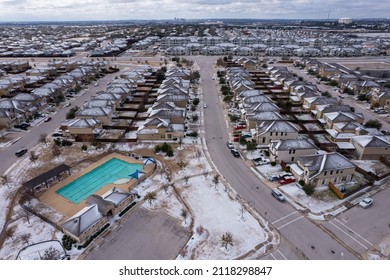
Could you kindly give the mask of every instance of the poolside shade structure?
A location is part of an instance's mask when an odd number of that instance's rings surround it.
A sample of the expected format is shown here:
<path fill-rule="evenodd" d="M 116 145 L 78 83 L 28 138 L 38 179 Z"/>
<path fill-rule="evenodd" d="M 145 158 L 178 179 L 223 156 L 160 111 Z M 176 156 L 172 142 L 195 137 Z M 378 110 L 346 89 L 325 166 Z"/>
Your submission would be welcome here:
<path fill-rule="evenodd" d="M 48 182 L 54 178 L 56 178 L 63 174 L 64 173 L 68 171 L 70 175 L 70 166 L 69 166 L 65 164 L 62 164 L 58 166 L 34 178 L 28 181 L 23 184 L 24 188 L 29 191 L 34 191 L 35 188 L 41 185 L 45 184 L 46 187 L 48 187 Z"/>
<path fill-rule="evenodd" d="M 147 159 L 143 159 L 143 160 L 144 165 L 153 164 L 151 163 L 156 164 L 156 160 L 152 158 L 145 158 Z"/>
<path fill-rule="evenodd" d="M 131 177 L 137 180 L 146 173 L 138 170 L 136 170 L 136 171 L 129 175 Z"/>

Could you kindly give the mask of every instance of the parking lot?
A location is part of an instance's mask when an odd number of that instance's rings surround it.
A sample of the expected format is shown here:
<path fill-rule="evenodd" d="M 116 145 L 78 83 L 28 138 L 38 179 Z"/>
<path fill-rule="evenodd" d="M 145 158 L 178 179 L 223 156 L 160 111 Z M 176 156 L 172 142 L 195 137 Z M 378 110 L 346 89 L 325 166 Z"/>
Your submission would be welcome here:
<path fill-rule="evenodd" d="M 186 244 L 190 237 L 190 232 L 186 229 L 180 226 L 177 220 L 166 214 L 158 212 L 153 212 L 141 207 L 133 213 L 127 213 L 128 217 L 122 220 L 118 230 L 106 237 L 104 243 L 100 247 L 95 249 L 91 253 L 86 259 L 95 260 L 171 260 L 176 258 L 182 247 Z"/>

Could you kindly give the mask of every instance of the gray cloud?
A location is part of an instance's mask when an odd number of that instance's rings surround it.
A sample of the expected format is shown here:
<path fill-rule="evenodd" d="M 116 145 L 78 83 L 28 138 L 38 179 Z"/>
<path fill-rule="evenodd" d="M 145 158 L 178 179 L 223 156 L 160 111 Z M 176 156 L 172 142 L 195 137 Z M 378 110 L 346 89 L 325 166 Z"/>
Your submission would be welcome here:
<path fill-rule="evenodd" d="M 197 18 L 252 18 L 267 19 L 274 18 L 297 19 L 315 19 L 327 18 L 329 9 L 331 19 L 345 16 L 353 18 L 386 17 L 390 14 L 390 2 L 385 1 L 377 5 L 368 0 L 345 1 L 341 0 L 217 0 L 89 0 L 85 1 L 69 0 L 56 1 L 48 0 L 22 0 L 18 1 L 6 0 L 0 0 L 0 20 L 29 20 L 38 18 L 42 20 L 56 19 L 60 20 L 107 19 L 168 19 L 176 17 L 182 17 L 190 19 Z"/>

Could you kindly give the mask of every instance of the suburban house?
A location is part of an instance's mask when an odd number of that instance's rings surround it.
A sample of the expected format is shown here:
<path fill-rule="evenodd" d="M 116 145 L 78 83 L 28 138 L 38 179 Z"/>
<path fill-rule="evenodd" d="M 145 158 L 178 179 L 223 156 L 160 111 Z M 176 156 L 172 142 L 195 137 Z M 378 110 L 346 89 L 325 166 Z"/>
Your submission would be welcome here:
<path fill-rule="evenodd" d="M 364 135 L 359 135 L 351 138 L 351 142 L 355 148 L 356 154 L 359 160 L 379 160 L 382 156 L 390 155 L 390 138 L 386 136 Z"/>
<path fill-rule="evenodd" d="M 66 123 L 63 123 L 61 126 L 62 131 L 66 134 L 68 134 L 77 141 L 86 142 L 92 142 L 103 133 L 102 122 L 93 118 L 87 119 L 77 119 L 71 120 Z"/>
<path fill-rule="evenodd" d="M 362 113 L 342 112 L 332 112 L 330 113 L 326 113 L 322 116 L 325 122 L 325 126 L 328 128 L 333 128 L 333 126 L 337 123 L 356 122 L 362 125 L 364 121 L 364 117 Z"/>
<path fill-rule="evenodd" d="M 269 111 L 271 112 L 264 112 L 254 113 L 250 113 L 245 115 L 245 119 L 247 124 L 247 128 L 250 129 L 256 128 L 258 126 L 263 122 L 266 121 L 279 121 L 284 120 L 282 116 L 277 112 Z"/>
<path fill-rule="evenodd" d="M 336 152 L 331 153 L 326 153 L 306 156 L 297 158 L 296 164 L 291 164 L 291 173 L 299 180 L 303 180 L 307 184 L 311 184 L 314 186 L 319 186 L 326 185 L 330 182 L 337 184 L 349 182 L 353 179 L 356 167 L 353 163 L 343 156 Z"/>
<path fill-rule="evenodd" d="M 316 153 L 318 149 L 316 145 L 308 139 L 303 138 L 301 139 L 290 139 L 274 141 L 271 142 L 269 150 L 270 152 L 270 160 L 278 163 L 282 162 L 288 163 L 295 162 L 298 157 L 317 154 Z"/>
<path fill-rule="evenodd" d="M 298 139 L 298 129 L 291 123 L 287 121 L 281 120 L 283 121 L 277 120 L 279 121 L 264 121 L 256 127 L 256 131 L 257 143 L 264 144 L 268 145 L 271 141 L 277 140 L 292 139 Z"/>
<path fill-rule="evenodd" d="M 103 125 L 111 125 L 112 121 L 112 118 L 114 113 L 112 108 L 101 108 L 97 107 L 99 108 L 88 108 L 80 109 L 76 114 L 76 118 L 85 119 L 90 119 L 92 118 L 101 121 Z"/>
<path fill-rule="evenodd" d="M 172 124 L 170 119 L 164 119 L 155 117 L 154 119 L 153 117 L 146 120 L 144 124 L 138 128 L 137 133 L 137 140 L 171 140 L 174 138 L 182 138 L 184 135 L 184 124 Z"/>
<path fill-rule="evenodd" d="M 390 91 L 385 91 L 373 90 L 370 95 L 371 99 L 371 102 L 372 106 L 377 107 L 389 107 L 390 95 Z"/>

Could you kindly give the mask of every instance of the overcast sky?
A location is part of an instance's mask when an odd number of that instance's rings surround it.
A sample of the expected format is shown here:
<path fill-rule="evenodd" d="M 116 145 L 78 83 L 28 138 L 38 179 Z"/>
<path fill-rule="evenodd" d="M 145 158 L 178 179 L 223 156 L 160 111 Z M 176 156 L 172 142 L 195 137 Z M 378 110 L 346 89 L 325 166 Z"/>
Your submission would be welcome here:
<path fill-rule="evenodd" d="M 63 20 L 111 20 L 144 19 L 172 19 L 176 17 L 191 19 L 214 18 L 245 18 L 268 19 L 326 19 L 330 9 L 330 18 L 350 17 L 355 18 L 385 18 L 390 16 L 390 1 L 356 0 L 349 1 L 341 0 L 141 0 L 12 0 L 0 0 L 0 21 Z"/>

